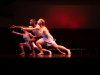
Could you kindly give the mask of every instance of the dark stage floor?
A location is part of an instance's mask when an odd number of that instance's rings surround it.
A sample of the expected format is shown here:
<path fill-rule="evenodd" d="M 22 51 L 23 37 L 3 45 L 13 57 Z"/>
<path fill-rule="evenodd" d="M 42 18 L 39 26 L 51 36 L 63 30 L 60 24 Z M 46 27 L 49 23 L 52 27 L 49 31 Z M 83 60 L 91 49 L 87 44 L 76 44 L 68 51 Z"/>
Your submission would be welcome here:
<path fill-rule="evenodd" d="M 6 65 L 21 66 L 41 66 L 39 65 L 44 66 L 66 66 L 81 65 L 86 65 L 95 66 L 99 66 L 100 60 L 99 62 L 100 58 L 100 54 L 81 54 L 83 55 L 79 54 L 65 55 L 58 54 L 48 55 L 24 55 L 26 56 L 22 55 L 14 55 L 10 54 L 8 55 L 4 54 L 6 55 L 0 55 L 0 65 Z"/>

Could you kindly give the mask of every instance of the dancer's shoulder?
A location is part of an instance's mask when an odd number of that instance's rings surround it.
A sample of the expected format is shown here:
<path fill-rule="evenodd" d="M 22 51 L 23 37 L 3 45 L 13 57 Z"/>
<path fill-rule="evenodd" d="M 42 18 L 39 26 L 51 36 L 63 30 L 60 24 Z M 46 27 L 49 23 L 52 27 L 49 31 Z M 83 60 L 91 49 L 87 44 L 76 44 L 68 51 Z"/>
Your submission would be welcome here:
<path fill-rule="evenodd" d="M 44 26 L 43 29 L 44 31 L 48 31 L 47 27 Z"/>
<path fill-rule="evenodd" d="M 41 27 L 37 24 L 35 28 L 39 28 Z"/>

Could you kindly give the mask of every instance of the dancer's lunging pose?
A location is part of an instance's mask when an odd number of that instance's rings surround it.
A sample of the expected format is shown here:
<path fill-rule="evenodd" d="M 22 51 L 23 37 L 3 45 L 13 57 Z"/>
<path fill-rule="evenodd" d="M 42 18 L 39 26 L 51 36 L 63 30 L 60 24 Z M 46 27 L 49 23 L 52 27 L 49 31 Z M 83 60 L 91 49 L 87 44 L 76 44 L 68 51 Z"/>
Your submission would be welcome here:
<path fill-rule="evenodd" d="M 35 52 L 33 42 L 37 41 L 38 39 L 42 38 L 41 32 L 38 30 L 32 30 L 32 31 L 35 35 L 31 40 L 30 38 L 29 43 L 33 51 L 34 52 L 30 55 L 35 54 Z M 13 25 L 9 28 L 23 28 L 21 27 L 26 28 L 40 28 L 40 27 L 37 23 L 36 25 L 36 20 L 34 19 L 30 19 L 30 22 L 29 22 L 31 26 L 26 27 L 24 26 L 17 26 Z"/>
<path fill-rule="evenodd" d="M 56 43 L 52 36 L 48 31 L 48 30 L 45 26 L 45 20 L 41 19 L 40 18 L 37 22 L 40 26 L 40 28 L 23 28 L 21 29 L 28 30 L 40 30 L 41 34 L 42 32 L 43 38 L 39 39 L 36 43 L 36 44 L 40 50 L 40 53 L 38 54 L 44 54 L 42 52 L 42 48 L 41 44 L 45 44 L 47 46 L 52 46 L 56 49 L 62 54 L 66 54 L 58 49 L 64 50 L 68 52 L 68 54 L 71 54 L 70 50 L 64 47 L 65 46 L 57 45 Z"/>
<path fill-rule="evenodd" d="M 30 50 L 32 50 L 29 43 L 30 37 L 34 37 L 32 34 L 25 30 L 24 31 L 23 29 L 24 33 L 20 33 L 13 31 L 11 32 L 22 36 L 23 36 L 23 38 L 25 41 L 25 43 L 20 43 L 19 45 L 22 51 L 23 52 L 19 55 L 21 55 L 25 54 L 23 46 L 25 47 L 29 47 Z M 34 45 L 34 48 L 38 50 L 39 50 L 37 46 L 36 46 L 34 42 L 32 42 L 32 45 Z M 52 54 L 51 51 L 44 49 L 41 50 L 49 52 L 49 54 Z"/>

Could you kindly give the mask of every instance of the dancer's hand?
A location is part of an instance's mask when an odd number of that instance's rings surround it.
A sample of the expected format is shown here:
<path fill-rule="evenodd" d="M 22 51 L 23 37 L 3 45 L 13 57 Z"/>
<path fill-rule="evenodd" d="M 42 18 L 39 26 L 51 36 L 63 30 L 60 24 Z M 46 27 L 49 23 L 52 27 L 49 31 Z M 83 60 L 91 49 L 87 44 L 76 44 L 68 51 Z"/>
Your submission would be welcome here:
<path fill-rule="evenodd" d="M 22 28 L 21 26 L 21 30 L 24 30 L 23 26 Z"/>
<path fill-rule="evenodd" d="M 12 32 L 13 33 L 15 33 L 14 29 Z"/>
<path fill-rule="evenodd" d="M 11 28 L 15 28 L 15 25 L 12 25 L 10 28 L 13 29 Z"/>

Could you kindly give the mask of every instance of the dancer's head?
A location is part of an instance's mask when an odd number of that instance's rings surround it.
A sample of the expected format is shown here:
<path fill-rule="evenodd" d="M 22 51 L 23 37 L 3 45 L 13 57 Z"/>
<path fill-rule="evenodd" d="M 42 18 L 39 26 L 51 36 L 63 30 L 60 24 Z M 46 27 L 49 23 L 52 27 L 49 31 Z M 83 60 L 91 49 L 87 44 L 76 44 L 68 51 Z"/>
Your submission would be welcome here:
<path fill-rule="evenodd" d="M 41 27 L 41 25 L 44 26 L 45 26 L 45 20 L 41 18 L 37 21 L 37 25 L 38 23 Z"/>
<path fill-rule="evenodd" d="M 30 19 L 30 23 L 29 21 L 30 25 L 32 25 L 32 26 L 36 24 L 36 20 L 34 19 Z"/>

